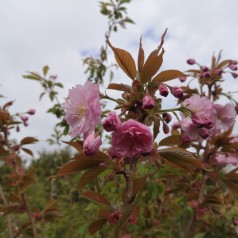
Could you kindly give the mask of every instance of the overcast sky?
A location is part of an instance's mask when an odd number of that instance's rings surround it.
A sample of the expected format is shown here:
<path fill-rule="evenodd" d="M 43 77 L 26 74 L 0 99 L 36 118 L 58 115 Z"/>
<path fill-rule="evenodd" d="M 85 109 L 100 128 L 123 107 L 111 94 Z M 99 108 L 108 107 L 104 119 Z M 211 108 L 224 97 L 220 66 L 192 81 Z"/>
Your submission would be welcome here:
<path fill-rule="evenodd" d="M 54 117 L 45 113 L 51 104 L 46 97 L 39 103 L 40 86 L 35 82 L 21 78 L 26 71 L 40 71 L 45 64 L 49 65 L 51 74 L 58 74 L 58 80 L 64 84 L 65 89 L 61 90 L 60 99 L 66 97 L 68 89 L 79 83 L 83 84 L 86 78 L 82 64 L 82 58 L 87 56 L 87 52 L 92 53 L 97 53 L 104 40 L 104 35 L 107 28 L 107 19 L 99 13 L 98 1 L 92 0 L 0 0 L 0 93 L 7 97 L 0 101 L 15 100 L 15 104 L 11 112 L 24 111 L 30 108 L 36 108 L 37 112 L 35 116 L 31 117 L 29 128 L 23 128 L 18 138 L 25 136 L 36 136 L 41 142 L 34 146 L 34 151 L 41 150 L 47 146 L 44 141 L 49 137 L 53 130 L 53 126 L 55 122 Z M 238 17 L 237 11 L 238 7 L 238 0 L 134 0 L 128 6 L 128 14 L 137 24 L 128 26 L 126 30 L 121 29 L 111 37 L 113 45 L 130 51 L 135 58 L 137 55 L 139 38 L 143 33 L 143 46 L 147 54 L 158 45 L 162 33 L 168 26 L 168 32 L 164 47 L 166 51 L 163 67 L 165 69 L 187 70 L 186 59 L 192 57 L 204 65 L 209 65 L 212 54 L 222 49 L 224 58 L 238 59 L 238 33 L 237 29 Z M 225 84 L 227 89 L 234 90 L 238 85 L 237 80 L 229 78 Z"/>

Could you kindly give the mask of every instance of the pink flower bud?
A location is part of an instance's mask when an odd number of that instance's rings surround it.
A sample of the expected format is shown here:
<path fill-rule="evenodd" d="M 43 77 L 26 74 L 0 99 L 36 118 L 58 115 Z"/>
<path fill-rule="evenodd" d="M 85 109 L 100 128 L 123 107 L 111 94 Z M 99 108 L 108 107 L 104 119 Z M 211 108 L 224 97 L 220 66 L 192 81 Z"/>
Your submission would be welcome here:
<path fill-rule="evenodd" d="M 128 219 L 128 223 L 132 224 L 136 224 L 137 222 L 137 217 L 134 215 L 133 215 Z"/>
<path fill-rule="evenodd" d="M 143 99 L 143 107 L 142 105 L 143 109 L 150 109 L 154 108 L 155 102 L 154 98 L 149 95 L 145 95 Z"/>
<path fill-rule="evenodd" d="M 108 132 L 115 131 L 117 130 L 118 126 L 120 126 L 121 122 L 119 118 L 114 111 L 112 112 L 110 112 L 107 116 L 105 120 L 104 120 L 102 124 L 103 124 L 103 128 Z"/>
<path fill-rule="evenodd" d="M 180 143 L 183 144 L 190 143 L 190 141 L 191 141 L 189 137 L 186 133 L 182 133 L 180 136 Z"/>
<path fill-rule="evenodd" d="M 119 211 L 115 211 L 113 212 L 109 215 L 108 220 L 109 224 L 117 224 L 119 220 L 119 219 L 121 216 L 121 212 Z"/>
<path fill-rule="evenodd" d="M 179 77 L 180 82 L 185 82 L 187 78 L 185 77 L 187 76 L 181 76 L 183 77 Z"/>
<path fill-rule="evenodd" d="M 165 112 L 167 113 L 163 113 L 162 116 L 165 122 L 168 123 L 172 120 L 172 117 L 169 113 Z"/>
<path fill-rule="evenodd" d="M 101 139 L 99 135 L 95 137 L 95 133 L 93 132 L 90 134 L 89 134 L 83 144 L 83 151 L 86 156 L 91 156 L 95 154 L 99 149 L 99 148 L 102 143 Z"/>
<path fill-rule="evenodd" d="M 49 79 L 53 81 L 57 79 L 57 75 L 50 75 L 50 78 Z"/>
<path fill-rule="evenodd" d="M 199 134 L 201 138 L 206 139 L 209 135 L 209 133 L 207 129 L 205 128 L 200 128 L 199 130 Z"/>
<path fill-rule="evenodd" d="M 23 122 L 26 122 L 29 118 L 27 116 L 21 115 L 20 117 Z"/>
<path fill-rule="evenodd" d="M 25 127 L 29 126 L 28 122 L 27 121 L 23 121 L 25 122 L 23 123 Z"/>
<path fill-rule="evenodd" d="M 176 122 L 173 123 L 172 128 L 174 130 L 176 130 L 180 128 L 180 123 L 176 121 Z"/>
<path fill-rule="evenodd" d="M 170 130 L 168 125 L 164 123 L 163 124 L 163 132 L 166 134 L 168 134 Z"/>
<path fill-rule="evenodd" d="M 171 87 L 171 92 L 173 96 L 179 99 L 182 99 L 183 97 L 183 92 L 182 88 L 178 87 Z"/>
<path fill-rule="evenodd" d="M 230 63 L 230 65 L 237 65 L 238 61 L 236 60 L 231 60 Z"/>
<path fill-rule="evenodd" d="M 210 72 L 205 72 L 202 74 L 204 78 L 210 78 L 211 74 Z"/>
<path fill-rule="evenodd" d="M 214 71 L 217 76 L 221 76 L 222 74 L 222 70 L 220 69 L 215 69 L 215 71 Z"/>
<path fill-rule="evenodd" d="M 187 64 L 192 65 L 194 65 L 196 63 L 195 59 L 191 58 L 187 60 Z"/>
<path fill-rule="evenodd" d="M 235 64 L 231 64 L 230 66 L 229 64 L 229 69 L 233 70 L 234 71 L 238 70 L 237 69 L 237 66 Z"/>
<path fill-rule="evenodd" d="M 202 66 L 202 71 L 204 72 L 208 72 L 209 70 L 210 69 L 206 66 Z"/>
<path fill-rule="evenodd" d="M 169 93 L 168 88 L 163 84 L 159 84 L 158 89 L 160 93 L 161 96 L 167 97 L 168 93 Z"/>
<path fill-rule="evenodd" d="M 34 115 L 36 111 L 35 109 L 30 109 L 26 112 L 30 115 Z"/>
<path fill-rule="evenodd" d="M 237 78 L 238 76 L 238 74 L 236 73 L 231 73 L 231 75 L 235 78 Z"/>
<path fill-rule="evenodd" d="M 214 125 L 213 121 L 207 116 L 206 115 L 202 115 L 198 113 L 194 113 L 191 119 L 192 119 L 193 123 L 197 125 L 197 126 L 201 128 L 204 127 L 208 129 L 211 129 Z"/>

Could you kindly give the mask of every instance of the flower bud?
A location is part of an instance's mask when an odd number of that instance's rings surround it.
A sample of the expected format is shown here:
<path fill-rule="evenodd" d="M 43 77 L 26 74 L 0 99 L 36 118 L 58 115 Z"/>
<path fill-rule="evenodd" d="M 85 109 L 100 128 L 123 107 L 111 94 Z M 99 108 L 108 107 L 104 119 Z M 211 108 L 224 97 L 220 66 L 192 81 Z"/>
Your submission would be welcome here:
<path fill-rule="evenodd" d="M 236 60 L 231 60 L 230 63 L 230 65 L 237 65 L 238 61 Z"/>
<path fill-rule="evenodd" d="M 213 121 L 208 117 L 206 115 L 202 115 L 198 113 L 194 113 L 191 119 L 192 119 L 193 123 L 197 125 L 197 126 L 201 128 L 204 127 L 208 129 L 211 129 L 214 125 Z"/>
<path fill-rule="evenodd" d="M 165 85 L 161 83 L 160 85 L 159 83 L 158 89 L 160 93 L 161 96 L 167 97 L 168 93 L 169 93 L 168 89 Z"/>
<path fill-rule="evenodd" d="M 29 118 L 27 116 L 21 115 L 20 117 L 23 122 L 26 122 Z"/>
<path fill-rule="evenodd" d="M 238 70 L 237 69 L 237 66 L 235 64 L 231 64 L 230 66 L 229 64 L 229 69 L 233 70 L 234 71 Z"/>
<path fill-rule="evenodd" d="M 163 132 L 166 134 L 168 134 L 170 130 L 168 125 L 164 123 L 163 124 Z"/>
<path fill-rule="evenodd" d="M 204 78 L 210 78 L 211 77 L 211 73 L 209 72 L 205 72 L 202 74 Z"/>
<path fill-rule="evenodd" d="M 174 122 L 172 126 L 172 130 L 176 130 L 180 128 L 180 124 L 177 120 L 176 122 Z"/>
<path fill-rule="evenodd" d="M 230 74 L 234 77 L 232 78 L 237 78 L 238 76 L 238 74 L 236 73 L 232 73 Z"/>
<path fill-rule="evenodd" d="M 115 211 L 113 212 L 109 215 L 108 220 L 109 224 L 117 224 L 119 220 L 119 219 L 121 216 L 121 212 L 119 211 Z"/>
<path fill-rule="evenodd" d="M 164 120 L 167 124 L 172 120 L 172 118 L 171 114 L 170 114 L 166 112 L 167 113 L 163 113 L 162 116 Z"/>
<path fill-rule="evenodd" d="M 143 99 L 143 104 L 142 108 L 145 109 L 150 109 L 154 108 L 155 102 L 154 98 L 149 95 L 145 95 Z"/>
<path fill-rule="evenodd" d="M 201 138 L 206 139 L 209 135 L 208 129 L 204 128 L 200 128 L 199 130 L 199 134 Z"/>
<path fill-rule="evenodd" d="M 102 124 L 103 124 L 103 127 L 107 132 L 116 131 L 118 127 L 121 123 L 121 122 L 119 118 L 114 111 L 112 112 L 110 112 L 107 116 L 105 120 L 104 120 Z"/>
<path fill-rule="evenodd" d="M 26 112 L 30 115 L 34 115 L 36 111 L 35 109 L 30 109 Z"/>
<path fill-rule="evenodd" d="M 191 58 L 187 60 L 187 64 L 192 65 L 194 65 L 196 63 L 195 59 Z"/>
<path fill-rule="evenodd" d="M 220 69 L 215 69 L 215 71 L 214 71 L 217 76 L 221 76 L 222 74 L 222 70 Z"/>
<path fill-rule="evenodd" d="M 202 66 L 202 71 L 204 72 L 208 72 L 209 70 L 210 69 L 206 66 Z"/>
<path fill-rule="evenodd" d="M 186 133 L 182 133 L 180 136 L 180 143 L 183 144 L 190 143 L 190 141 L 191 141 L 189 137 Z"/>
<path fill-rule="evenodd" d="M 95 154 L 99 149 L 99 148 L 102 143 L 101 139 L 99 135 L 95 137 L 95 133 L 93 132 L 90 134 L 89 134 L 83 144 L 83 151 L 86 156 L 91 156 Z"/>
<path fill-rule="evenodd" d="M 23 122 L 23 123 L 25 127 L 29 126 L 28 122 L 26 121 Z"/>
<path fill-rule="evenodd" d="M 173 96 L 179 99 L 182 99 L 183 97 L 183 92 L 182 88 L 178 87 L 171 87 L 171 92 Z"/>
<path fill-rule="evenodd" d="M 180 77 L 179 78 L 180 82 L 185 82 L 187 78 L 185 77 L 187 76 L 182 76 Z"/>
<path fill-rule="evenodd" d="M 132 224 L 136 224 L 137 222 L 137 217 L 134 215 L 133 215 L 128 219 L 128 223 Z"/>

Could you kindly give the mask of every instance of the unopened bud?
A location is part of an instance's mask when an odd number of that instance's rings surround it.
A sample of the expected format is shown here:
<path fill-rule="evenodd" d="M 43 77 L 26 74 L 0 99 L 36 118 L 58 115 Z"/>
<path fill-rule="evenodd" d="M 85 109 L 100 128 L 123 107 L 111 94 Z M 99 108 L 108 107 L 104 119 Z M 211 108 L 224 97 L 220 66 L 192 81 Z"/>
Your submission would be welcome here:
<path fill-rule="evenodd" d="M 201 138 L 205 139 L 209 136 L 209 132 L 208 129 L 204 128 L 200 128 L 199 130 L 199 134 Z"/>
<path fill-rule="evenodd" d="M 182 88 L 178 87 L 171 87 L 171 92 L 173 96 L 179 99 L 182 99 L 183 97 L 183 92 Z"/>
<path fill-rule="evenodd" d="M 161 96 L 167 97 L 168 93 L 169 93 L 168 89 L 165 85 L 161 83 L 160 85 L 159 83 L 158 89 L 160 93 Z"/>
<path fill-rule="evenodd" d="M 232 64 L 233 65 L 237 65 L 238 61 L 236 60 L 231 60 L 230 62 L 230 66 Z"/>
<path fill-rule="evenodd" d="M 120 211 L 115 211 L 113 212 L 109 215 L 108 220 L 109 224 L 117 224 L 119 220 L 119 219 L 121 216 L 122 215 Z"/>
<path fill-rule="evenodd" d="M 118 127 L 121 123 L 120 119 L 119 118 L 114 111 L 113 111 L 109 113 L 106 118 L 103 122 L 103 127 L 107 132 L 116 131 Z"/>
<path fill-rule="evenodd" d="M 214 125 L 213 121 L 207 116 L 206 115 L 202 115 L 198 113 L 194 113 L 191 119 L 192 119 L 193 123 L 197 125 L 197 126 L 201 128 L 204 127 L 208 129 L 211 129 Z"/>
<path fill-rule="evenodd" d="M 34 115 L 36 111 L 35 109 L 30 109 L 26 112 L 30 115 Z"/>
<path fill-rule="evenodd" d="M 23 123 L 25 127 L 29 126 L 29 123 L 26 121 L 23 122 Z"/>
<path fill-rule="evenodd" d="M 194 65 L 196 63 L 195 59 L 191 58 L 187 60 L 187 64 L 192 65 Z"/>
<path fill-rule="evenodd" d="M 208 72 L 209 70 L 210 69 L 206 66 L 202 66 L 202 71 L 204 72 Z"/>
<path fill-rule="evenodd" d="M 182 133 L 180 136 L 180 143 L 183 144 L 190 143 L 190 141 L 191 141 L 189 137 L 186 133 Z"/>
<path fill-rule="evenodd" d="M 205 72 L 202 74 L 204 78 L 210 78 L 211 77 L 211 73 L 209 72 Z"/>
<path fill-rule="evenodd" d="M 168 125 L 164 123 L 163 124 L 163 132 L 166 134 L 168 134 L 170 130 Z"/>
<path fill-rule="evenodd" d="M 234 71 L 238 70 L 237 69 L 237 66 L 235 64 L 231 64 L 230 66 L 229 64 L 229 69 L 233 70 Z"/>
<path fill-rule="evenodd" d="M 167 124 L 172 120 L 172 118 L 171 114 L 170 114 L 166 112 L 167 113 L 163 113 L 162 116 L 164 120 Z"/>
<path fill-rule="evenodd" d="M 237 78 L 238 76 L 238 74 L 236 73 L 232 73 L 230 74 L 234 77 L 232 78 Z"/>
<path fill-rule="evenodd" d="M 180 82 L 185 82 L 187 78 L 185 77 L 187 76 L 181 76 L 183 77 L 179 77 Z"/>
<path fill-rule="evenodd" d="M 145 109 L 150 109 L 154 108 L 155 102 L 154 98 L 149 95 L 145 95 L 143 99 L 143 104 L 142 108 Z"/>
<path fill-rule="evenodd" d="M 92 133 L 88 135 L 83 144 L 83 150 L 84 154 L 88 156 L 92 156 L 98 151 L 100 146 L 102 143 L 100 136 L 96 136 L 96 138 L 94 132 L 92 132 Z"/>
<path fill-rule="evenodd" d="M 21 115 L 20 117 L 23 122 L 26 122 L 29 118 L 27 116 Z"/>
<path fill-rule="evenodd" d="M 221 76 L 222 74 L 222 70 L 220 69 L 215 69 L 215 71 L 214 71 L 217 76 Z"/>
<path fill-rule="evenodd" d="M 174 130 L 176 130 L 180 128 L 180 123 L 176 121 L 176 122 L 173 123 L 172 128 Z"/>

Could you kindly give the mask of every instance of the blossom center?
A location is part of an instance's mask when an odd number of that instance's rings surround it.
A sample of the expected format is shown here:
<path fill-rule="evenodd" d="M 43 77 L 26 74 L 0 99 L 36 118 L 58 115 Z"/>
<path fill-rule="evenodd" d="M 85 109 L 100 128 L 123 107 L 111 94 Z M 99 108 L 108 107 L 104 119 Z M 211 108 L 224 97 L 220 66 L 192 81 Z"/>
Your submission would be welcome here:
<path fill-rule="evenodd" d="M 87 108 L 85 107 L 86 106 L 81 104 L 78 109 L 77 113 L 79 117 L 82 117 L 86 114 Z"/>

